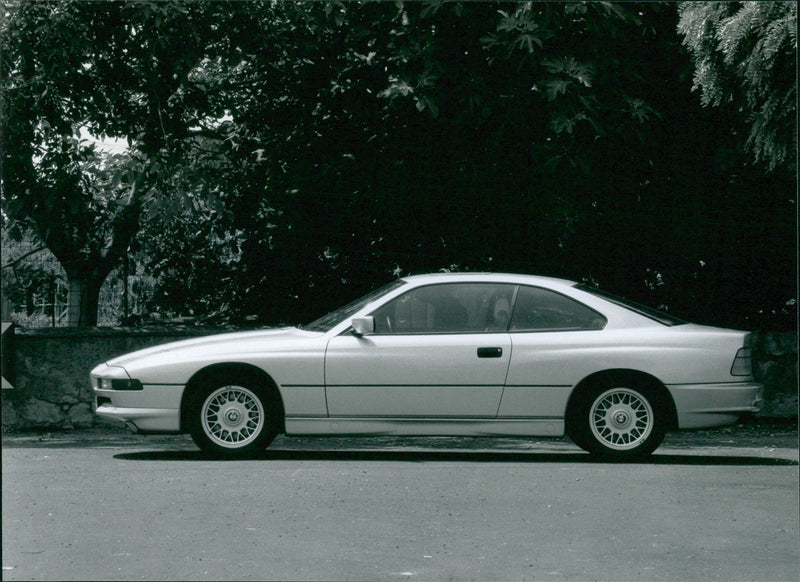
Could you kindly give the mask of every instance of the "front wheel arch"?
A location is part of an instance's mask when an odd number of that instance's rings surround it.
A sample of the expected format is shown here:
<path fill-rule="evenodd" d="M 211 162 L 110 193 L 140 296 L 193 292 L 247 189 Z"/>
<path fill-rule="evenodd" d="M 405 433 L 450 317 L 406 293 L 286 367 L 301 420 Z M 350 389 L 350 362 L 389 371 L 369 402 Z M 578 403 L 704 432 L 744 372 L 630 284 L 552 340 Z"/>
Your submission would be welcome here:
<path fill-rule="evenodd" d="M 241 363 L 232 363 L 228 364 L 217 364 L 206 367 L 195 373 L 187 383 L 183 393 L 180 408 L 180 425 L 182 433 L 187 433 L 189 429 L 189 413 L 191 409 L 190 405 L 199 387 L 218 378 L 245 378 L 255 380 L 264 391 L 270 400 L 270 404 L 275 408 L 278 425 L 273 428 L 279 434 L 285 433 L 285 411 L 279 389 L 273 379 L 261 369 L 253 365 Z"/>

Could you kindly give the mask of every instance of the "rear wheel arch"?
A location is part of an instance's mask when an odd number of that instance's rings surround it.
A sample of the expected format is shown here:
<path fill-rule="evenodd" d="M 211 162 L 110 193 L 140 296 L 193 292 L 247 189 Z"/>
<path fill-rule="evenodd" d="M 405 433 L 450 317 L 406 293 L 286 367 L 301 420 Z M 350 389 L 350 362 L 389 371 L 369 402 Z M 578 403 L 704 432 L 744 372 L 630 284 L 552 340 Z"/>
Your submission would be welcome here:
<path fill-rule="evenodd" d="M 208 366 L 195 373 L 188 382 L 182 396 L 180 412 L 181 418 L 181 432 L 188 432 L 189 422 L 188 417 L 192 407 L 193 399 L 201 395 L 199 388 L 209 383 L 220 381 L 243 381 L 252 383 L 261 390 L 278 412 L 279 426 L 274 427 L 277 433 L 285 433 L 285 411 L 281 395 L 276 382 L 262 369 L 250 364 L 240 363 L 222 363 Z"/>
<path fill-rule="evenodd" d="M 662 407 L 661 412 L 666 414 L 668 426 L 671 430 L 677 428 L 677 412 L 673 399 L 665 385 L 655 377 L 645 372 L 631 369 L 612 369 L 594 373 L 581 380 L 572 391 L 568 400 L 566 411 L 566 418 L 569 419 L 570 411 L 575 409 L 575 404 L 591 389 L 598 385 L 610 383 L 615 383 L 620 386 L 639 387 L 652 390 L 658 397 L 658 405 Z"/>
<path fill-rule="evenodd" d="M 635 447 L 645 454 L 659 445 L 665 431 L 677 428 L 677 417 L 675 405 L 669 392 L 663 383 L 651 375 L 637 370 L 615 369 L 592 374 L 580 382 L 575 388 L 569 398 L 565 415 L 565 427 L 567 435 L 577 444 L 586 450 L 597 452 L 604 447 L 598 447 L 597 439 L 592 437 L 589 427 L 589 409 L 601 400 L 595 400 L 600 394 L 624 394 L 623 398 L 628 398 L 630 394 L 640 393 L 652 407 L 656 420 L 650 421 L 655 436 L 647 443 L 642 440 L 642 447 Z M 602 450 L 601 454 L 609 453 L 617 457 L 640 455 L 632 446 L 630 451 L 614 451 Z M 636 429 L 631 425 L 631 434 Z M 641 438 L 645 438 L 645 432 Z M 619 429 L 625 431 L 629 429 Z"/>

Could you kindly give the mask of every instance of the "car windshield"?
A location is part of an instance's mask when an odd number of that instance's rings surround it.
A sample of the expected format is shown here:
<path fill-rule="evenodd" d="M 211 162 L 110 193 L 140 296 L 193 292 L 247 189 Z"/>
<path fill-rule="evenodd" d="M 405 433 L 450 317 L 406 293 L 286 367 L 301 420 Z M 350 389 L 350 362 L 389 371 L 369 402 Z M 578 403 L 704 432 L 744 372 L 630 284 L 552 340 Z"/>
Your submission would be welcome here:
<path fill-rule="evenodd" d="M 606 300 L 635 312 L 667 326 L 673 326 L 685 324 L 687 322 L 662 311 L 652 308 L 587 285 L 581 284 L 574 286 L 581 290 L 601 297 Z"/>
<path fill-rule="evenodd" d="M 398 279 L 386 285 L 377 289 L 334 311 L 301 328 L 308 331 L 326 332 L 357 312 L 370 303 L 393 290 L 405 284 L 405 281 Z"/>

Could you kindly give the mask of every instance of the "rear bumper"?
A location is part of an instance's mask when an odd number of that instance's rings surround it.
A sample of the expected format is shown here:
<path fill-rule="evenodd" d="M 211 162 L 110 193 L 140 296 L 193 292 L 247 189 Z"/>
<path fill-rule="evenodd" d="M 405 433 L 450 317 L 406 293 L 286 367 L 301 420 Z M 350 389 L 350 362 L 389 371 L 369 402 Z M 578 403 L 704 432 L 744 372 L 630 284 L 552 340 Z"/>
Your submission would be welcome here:
<path fill-rule="evenodd" d="M 675 404 L 679 429 L 711 428 L 733 424 L 744 414 L 758 412 L 762 401 L 763 387 L 759 384 L 752 382 L 737 382 L 735 383 L 687 384 L 667 386 Z"/>

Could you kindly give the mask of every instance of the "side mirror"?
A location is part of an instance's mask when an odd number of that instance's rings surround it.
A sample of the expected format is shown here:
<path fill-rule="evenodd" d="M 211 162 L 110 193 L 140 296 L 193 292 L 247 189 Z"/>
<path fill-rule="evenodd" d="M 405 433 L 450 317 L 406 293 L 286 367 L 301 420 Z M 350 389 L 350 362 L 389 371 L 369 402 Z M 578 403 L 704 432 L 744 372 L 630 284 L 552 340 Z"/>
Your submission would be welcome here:
<path fill-rule="evenodd" d="M 373 334 L 375 330 L 375 324 L 374 317 L 370 316 L 354 318 L 351 322 L 354 335 L 361 337 L 361 336 Z"/>

